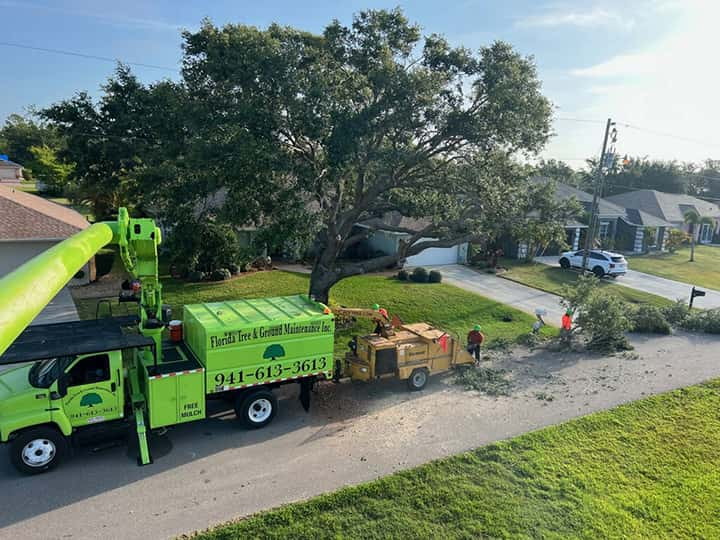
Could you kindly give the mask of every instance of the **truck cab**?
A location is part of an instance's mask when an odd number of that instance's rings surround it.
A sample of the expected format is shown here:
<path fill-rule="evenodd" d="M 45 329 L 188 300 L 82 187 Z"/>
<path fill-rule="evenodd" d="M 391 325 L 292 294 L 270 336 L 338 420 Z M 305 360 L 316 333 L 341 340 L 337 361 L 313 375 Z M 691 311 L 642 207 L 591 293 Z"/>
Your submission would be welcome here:
<path fill-rule="evenodd" d="M 0 442 L 10 443 L 10 456 L 13 463 L 21 472 L 38 473 L 53 467 L 61 461 L 67 451 L 69 439 L 73 434 L 91 426 L 123 419 L 126 413 L 124 380 L 123 350 L 151 345 L 152 340 L 138 335 L 124 335 L 117 321 L 107 320 L 83 321 L 29 327 L 0 358 L 0 368 L 13 364 L 19 365 L 0 372 Z"/>

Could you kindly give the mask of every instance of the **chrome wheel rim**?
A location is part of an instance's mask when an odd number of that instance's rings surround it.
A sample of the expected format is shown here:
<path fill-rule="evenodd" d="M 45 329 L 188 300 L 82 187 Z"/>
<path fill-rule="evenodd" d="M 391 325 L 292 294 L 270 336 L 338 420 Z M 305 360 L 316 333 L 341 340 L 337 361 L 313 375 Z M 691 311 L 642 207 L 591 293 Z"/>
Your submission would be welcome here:
<path fill-rule="evenodd" d="M 267 399 L 261 398 L 252 402 L 249 408 L 248 413 L 249 418 L 252 422 L 257 423 L 263 422 L 269 418 L 272 412 L 272 403 Z"/>
<path fill-rule="evenodd" d="M 48 439 L 34 439 L 26 444 L 22 451 L 22 459 L 25 464 L 31 467 L 43 467 L 50 463 L 54 458 L 56 454 L 56 448 L 54 443 Z"/>

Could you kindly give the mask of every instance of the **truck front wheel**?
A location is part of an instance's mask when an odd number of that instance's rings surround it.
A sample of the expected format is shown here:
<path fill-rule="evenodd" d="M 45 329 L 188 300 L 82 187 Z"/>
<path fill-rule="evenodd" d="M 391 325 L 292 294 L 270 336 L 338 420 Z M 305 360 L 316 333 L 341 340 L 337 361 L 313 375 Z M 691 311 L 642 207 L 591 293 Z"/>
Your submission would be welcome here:
<path fill-rule="evenodd" d="M 245 427 L 255 429 L 263 427 L 270 423 L 275 416 L 278 406 L 277 398 L 270 390 L 263 389 L 244 394 L 238 395 L 235 406 L 235 411 L 237 416 Z"/>
<path fill-rule="evenodd" d="M 53 428 L 44 426 L 26 430 L 20 433 L 10 444 L 10 451 L 11 463 L 23 474 L 38 474 L 49 470 L 57 466 L 64 458 L 67 452 L 67 440 L 59 431 Z"/>

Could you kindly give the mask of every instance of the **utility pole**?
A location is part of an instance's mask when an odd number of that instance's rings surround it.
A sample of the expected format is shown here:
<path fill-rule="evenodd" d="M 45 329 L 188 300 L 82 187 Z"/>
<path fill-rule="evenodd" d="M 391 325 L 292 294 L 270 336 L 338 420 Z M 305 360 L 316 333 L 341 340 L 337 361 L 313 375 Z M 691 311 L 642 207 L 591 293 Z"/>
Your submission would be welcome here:
<path fill-rule="evenodd" d="M 593 195 L 589 225 L 586 236 L 582 264 L 582 270 L 583 274 L 586 272 L 588 264 L 587 263 L 590 249 L 592 249 L 596 232 L 596 226 L 598 210 L 598 199 L 603 188 L 603 168 L 609 135 L 610 129 L 614 124 L 610 118 L 608 118 L 604 135 L 604 139 L 600 159 L 598 166 L 596 179 L 594 184 Z"/>

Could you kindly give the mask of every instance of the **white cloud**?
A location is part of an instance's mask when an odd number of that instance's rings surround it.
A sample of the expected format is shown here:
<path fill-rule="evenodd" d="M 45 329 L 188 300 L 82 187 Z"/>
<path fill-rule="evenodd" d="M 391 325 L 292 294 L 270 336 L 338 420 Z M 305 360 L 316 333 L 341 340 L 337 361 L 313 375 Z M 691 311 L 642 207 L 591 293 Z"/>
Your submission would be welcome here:
<path fill-rule="evenodd" d="M 720 107 L 718 101 L 720 74 L 715 68 L 715 57 L 718 50 L 716 21 L 720 15 L 720 2 L 687 0 L 680 8 L 672 9 L 666 4 L 667 10 L 664 14 L 672 23 L 672 31 L 641 48 L 617 55 L 597 64 L 578 68 L 570 72 L 576 80 L 572 85 L 583 98 L 584 104 L 571 110 L 560 110 L 557 116 L 586 118 L 602 120 L 610 116 L 619 123 L 618 152 L 660 158 L 698 161 L 711 157 L 720 157 Z M 554 154 L 576 157 L 595 154 L 602 135 L 602 125 L 586 124 L 575 125 L 565 121 L 557 121 L 556 128 L 558 135 L 545 152 L 549 158 Z M 643 130 L 623 126 L 624 123 L 639 127 Z M 664 136 L 659 133 L 675 135 L 676 138 Z"/>
<path fill-rule="evenodd" d="M 523 28 L 571 26 L 584 28 L 602 26 L 614 26 L 627 29 L 634 27 L 635 20 L 621 12 L 612 11 L 600 6 L 578 11 L 559 7 L 547 8 L 544 13 L 526 16 L 516 20 L 515 26 Z"/>

